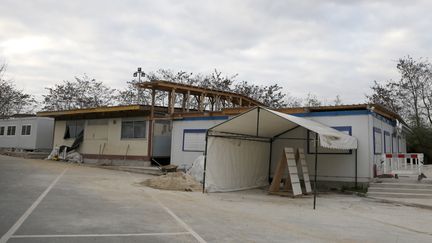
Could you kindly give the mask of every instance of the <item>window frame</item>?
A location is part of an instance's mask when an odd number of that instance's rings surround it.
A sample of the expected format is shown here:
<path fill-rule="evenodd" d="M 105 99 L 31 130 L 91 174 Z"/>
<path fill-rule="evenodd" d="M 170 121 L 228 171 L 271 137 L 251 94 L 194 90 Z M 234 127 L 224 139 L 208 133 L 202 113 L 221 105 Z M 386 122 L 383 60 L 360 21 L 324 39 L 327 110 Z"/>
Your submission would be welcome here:
<path fill-rule="evenodd" d="M 206 134 L 207 130 L 208 129 L 185 129 L 183 130 L 182 147 L 182 151 L 185 152 L 204 152 L 205 150 L 205 143 L 204 141 L 204 146 L 203 150 L 199 150 L 185 149 L 185 137 L 186 133 L 202 133 Z"/>
<path fill-rule="evenodd" d="M 77 133 L 77 125 L 78 123 L 82 123 L 82 132 L 85 132 L 85 120 L 66 120 L 65 132 L 64 133 L 63 139 L 67 140 L 70 139 L 76 139 L 78 137 L 79 133 Z M 69 126 L 68 128 L 68 123 L 75 123 L 73 124 L 75 127 L 75 131 L 74 136 L 71 136 L 71 132 Z M 68 132 L 69 133 L 69 137 L 66 137 L 66 133 Z M 69 132 L 68 130 L 69 128 Z"/>
<path fill-rule="evenodd" d="M 23 124 L 21 127 L 21 136 L 31 136 L 32 125 L 30 124 Z M 26 132 L 24 135 L 23 132 L 23 128 L 26 127 L 30 129 L 28 129 L 28 133 L 27 135 L 27 129 L 24 131 Z"/>
<path fill-rule="evenodd" d="M 383 153 L 383 141 L 382 130 L 380 128 L 374 127 L 373 128 L 373 150 L 375 155 L 378 155 Z M 377 152 L 376 139 L 377 139 L 375 134 L 377 133 L 380 134 L 380 141 L 381 141 L 380 146 L 380 150 L 381 151 Z"/>
<path fill-rule="evenodd" d="M 0 136 L 5 136 L 5 126 L 0 126 Z"/>
<path fill-rule="evenodd" d="M 120 131 L 120 140 L 146 140 L 148 136 L 148 130 L 147 132 L 148 126 L 147 128 L 148 121 L 146 120 L 122 120 L 120 126 L 121 126 Z M 137 123 L 138 122 L 143 122 L 144 124 L 144 137 L 135 137 L 135 123 Z M 132 124 L 132 128 L 133 136 L 131 137 L 123 137 L 123 129 L 124 123 L 129 123 L 131 122 Z"/>
<path fill-rule="evenodd" d="M 16 136 L 16 125 L 11 125 L 9 126 L 8 124 L 7 129 L 6 135 L 7 134 L 6 136 Z M 9 130 L 10 126 L 12 128 L 13 126 L 14 130 L 13 128 L 14 133 L 13 134 L 9 134 Z"/>
<path fill-rule="evenodd" d="M 383 135 L 384 133 L 383 139 L 384 137 L 383 143 L 384 141 L 384 147 L 383 145 L 384 151 L 385 154 L 390 153 L 391 153 L 392 149 L 393 149 L 392 146 L 392 138 L 390 132 L 384 130 Z M 388 144 L 386 143 L 389 142 L 390 147 L 390 151 L 387 151 L 387 146 Z M 388 136 L 389 140 L 388 142 L 386 136 L 387 138 Z"/>

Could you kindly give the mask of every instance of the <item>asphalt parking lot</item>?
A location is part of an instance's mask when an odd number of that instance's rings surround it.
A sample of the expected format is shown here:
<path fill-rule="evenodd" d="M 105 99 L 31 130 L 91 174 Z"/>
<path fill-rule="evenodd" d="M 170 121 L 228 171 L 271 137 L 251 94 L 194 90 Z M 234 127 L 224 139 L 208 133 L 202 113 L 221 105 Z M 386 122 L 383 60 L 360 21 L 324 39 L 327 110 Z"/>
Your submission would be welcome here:
<path fill-rule="evenodd" d="M 432 242 L 432 210 L 410 207 L 394 204 L 384 204 L 353 196 L 333 194 L 321 194 L 318 199 L 317 210 L 312 210 L 312 198 L 293 199 L 267 195 L 264 191 L 258 190 L 230 193 L 203 194 L 198 192 L 180 192 L 155 190 L 137 184 L 150 176 L 56 162 L 24 159 L 0 156 L 0 242 L 207 242 L 412 242 Z"/>

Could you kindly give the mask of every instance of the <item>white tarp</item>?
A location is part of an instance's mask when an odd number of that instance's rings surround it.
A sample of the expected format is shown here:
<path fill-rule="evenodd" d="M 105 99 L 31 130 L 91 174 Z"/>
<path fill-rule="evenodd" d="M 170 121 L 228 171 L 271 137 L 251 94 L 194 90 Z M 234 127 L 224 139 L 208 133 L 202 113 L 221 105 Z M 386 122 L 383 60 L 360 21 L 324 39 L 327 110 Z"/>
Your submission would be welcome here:
<path fill-rule="evenodd" d="M 246 112 L 209 129 L 209 135 L 207 144 L 206 173 L 206 187 L 209 192 L 240 190 L 259 187 L 268 185 L 268 173 L 270 146 L 269 139 L 286 132 L 299 126 L 303 127 L 318 134 L 321 146 L 334 149 L 357 149 L 357 139 L 317 122 L 303 118 L 285 114 L 260 107 L 258 107 Z M 247 140 L 247 137 L 253 137 L 262 141 Z M 238 139 L 232 138 L 237 135 Z"/>
<path fill-rule="evenodd" d="M 335 149 L 357 149 L 357 139 L 318 122 L 303 118 L 290 115 L 260 107 L 255 108 L 229 120 L 214 127 L 208 130 L 215 132 L 229 133 L 271 138 L 291 129 L 300 126 L 319 134 L 320 145 L 324 147 Z"/>
<path fill-rule="evenodd" d="M 268 185 L 268 169 L 269 147 L 269 143 L 258 141 L 253 141 L 232 139 L 217 137 L 208 137 L 208 146 L 206 176 L 206 189 L 210 192 L 219 192 L 249 189 Z"/>

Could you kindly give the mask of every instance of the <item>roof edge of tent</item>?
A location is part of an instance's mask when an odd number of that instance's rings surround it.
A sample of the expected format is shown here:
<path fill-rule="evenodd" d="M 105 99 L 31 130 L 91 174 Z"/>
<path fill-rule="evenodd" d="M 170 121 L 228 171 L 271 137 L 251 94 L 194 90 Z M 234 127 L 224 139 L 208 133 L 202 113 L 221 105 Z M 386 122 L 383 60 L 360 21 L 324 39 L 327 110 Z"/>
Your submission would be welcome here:
<path fill-rule="evenodd" d="M 291 117 L 295 117 L 295 119 L 307 120 L 310 123 L 316 123 L 329 129 L 334 130 L 333 133 L 340 134 L 338 137 L 341 139 L 350 137 L 352 146 L 343 146 L 333 147 L 328 144 L 329 135 L 321 134 L 319 131 L 313 130 L 297 122 L 291 120 L 286 117 L 280 115 L 279 112 L 269 109 L 265 107 L 258 106 L 250 109 L 223 122 L 212 127 L 207 130 L 207 133 L 211 132 L 215 132 L 224 133 L 223 131 L 214 131 L 214 129 L 230 121 L 249 113 L 250 112 L 261 109 L 281 119 L 289 121 L 307 129 L 308 130 L 315 132 L 319 134 L 322 141 L 324 140 L 328 141 L 322 144 L 323 147 L 334 149 L 357 149 L 358 145 L 357 138 L 350 135 L 345 134 L 328 126 L 324 124 L 319 123 L 315 121 L 297 117 L 287 114 L 281 113 L 284 115 Z M 252 137 L 258 137 L 253 135 L 245 134 L 236 134 L 236 135 Z M 273 136 L 267 138 L 274 139 L 277 135 Z M 328 139 L 322 139 L 326 137 Z"/>
<path fill-rule="evenodd" d="M 229 118 L 229 119 L 214 126 L 207 129 L 209 130 L 206 131 L 213 131 L 211 130 L 222 125 L 232 120 L 242 116 L 256 109 L 267 109 L 261 106 L 257 106 L 255 107 L 254 107 L 233 117 Z M 247 134 L 242 134 L 240 135 L 245 135 L 246 137 L 246 135 Z M 247 135 L 248 136 L 249 136 L 251 135 Z"/>

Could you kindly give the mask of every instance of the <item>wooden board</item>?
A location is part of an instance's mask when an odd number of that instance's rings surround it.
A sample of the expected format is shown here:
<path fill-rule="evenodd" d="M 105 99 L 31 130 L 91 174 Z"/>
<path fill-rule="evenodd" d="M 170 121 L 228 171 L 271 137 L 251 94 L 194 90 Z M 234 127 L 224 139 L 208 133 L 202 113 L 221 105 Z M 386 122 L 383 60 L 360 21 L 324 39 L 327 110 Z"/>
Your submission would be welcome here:
<path fill-rule="evenodd" d="M 303 148 L 299 148 L 298 151 L 298 160 L 300 169 L 300 173 L 304 174 L 303 175 L 303 177 L 305 192 L 303 193 L 307 194 L 312 193 L 312 191 L 309 174 L 307 165 L 306 163 L 304 150 Z"/>
<path fill-rule="evenodd" d="M 288 175 L 285 181 L 283 191 L 285 192 L 289 191 L 292 192 L 292 196 L 302 195 L 302 191 L 297 169 L 295 152 L 293 148 L 284 148 L 281 160 L 278 162 L 274 177 L 269 189 L 270 194 L 275 194 L 280 192 L 280 186 L 285 169 L 288 169 Z"/>

